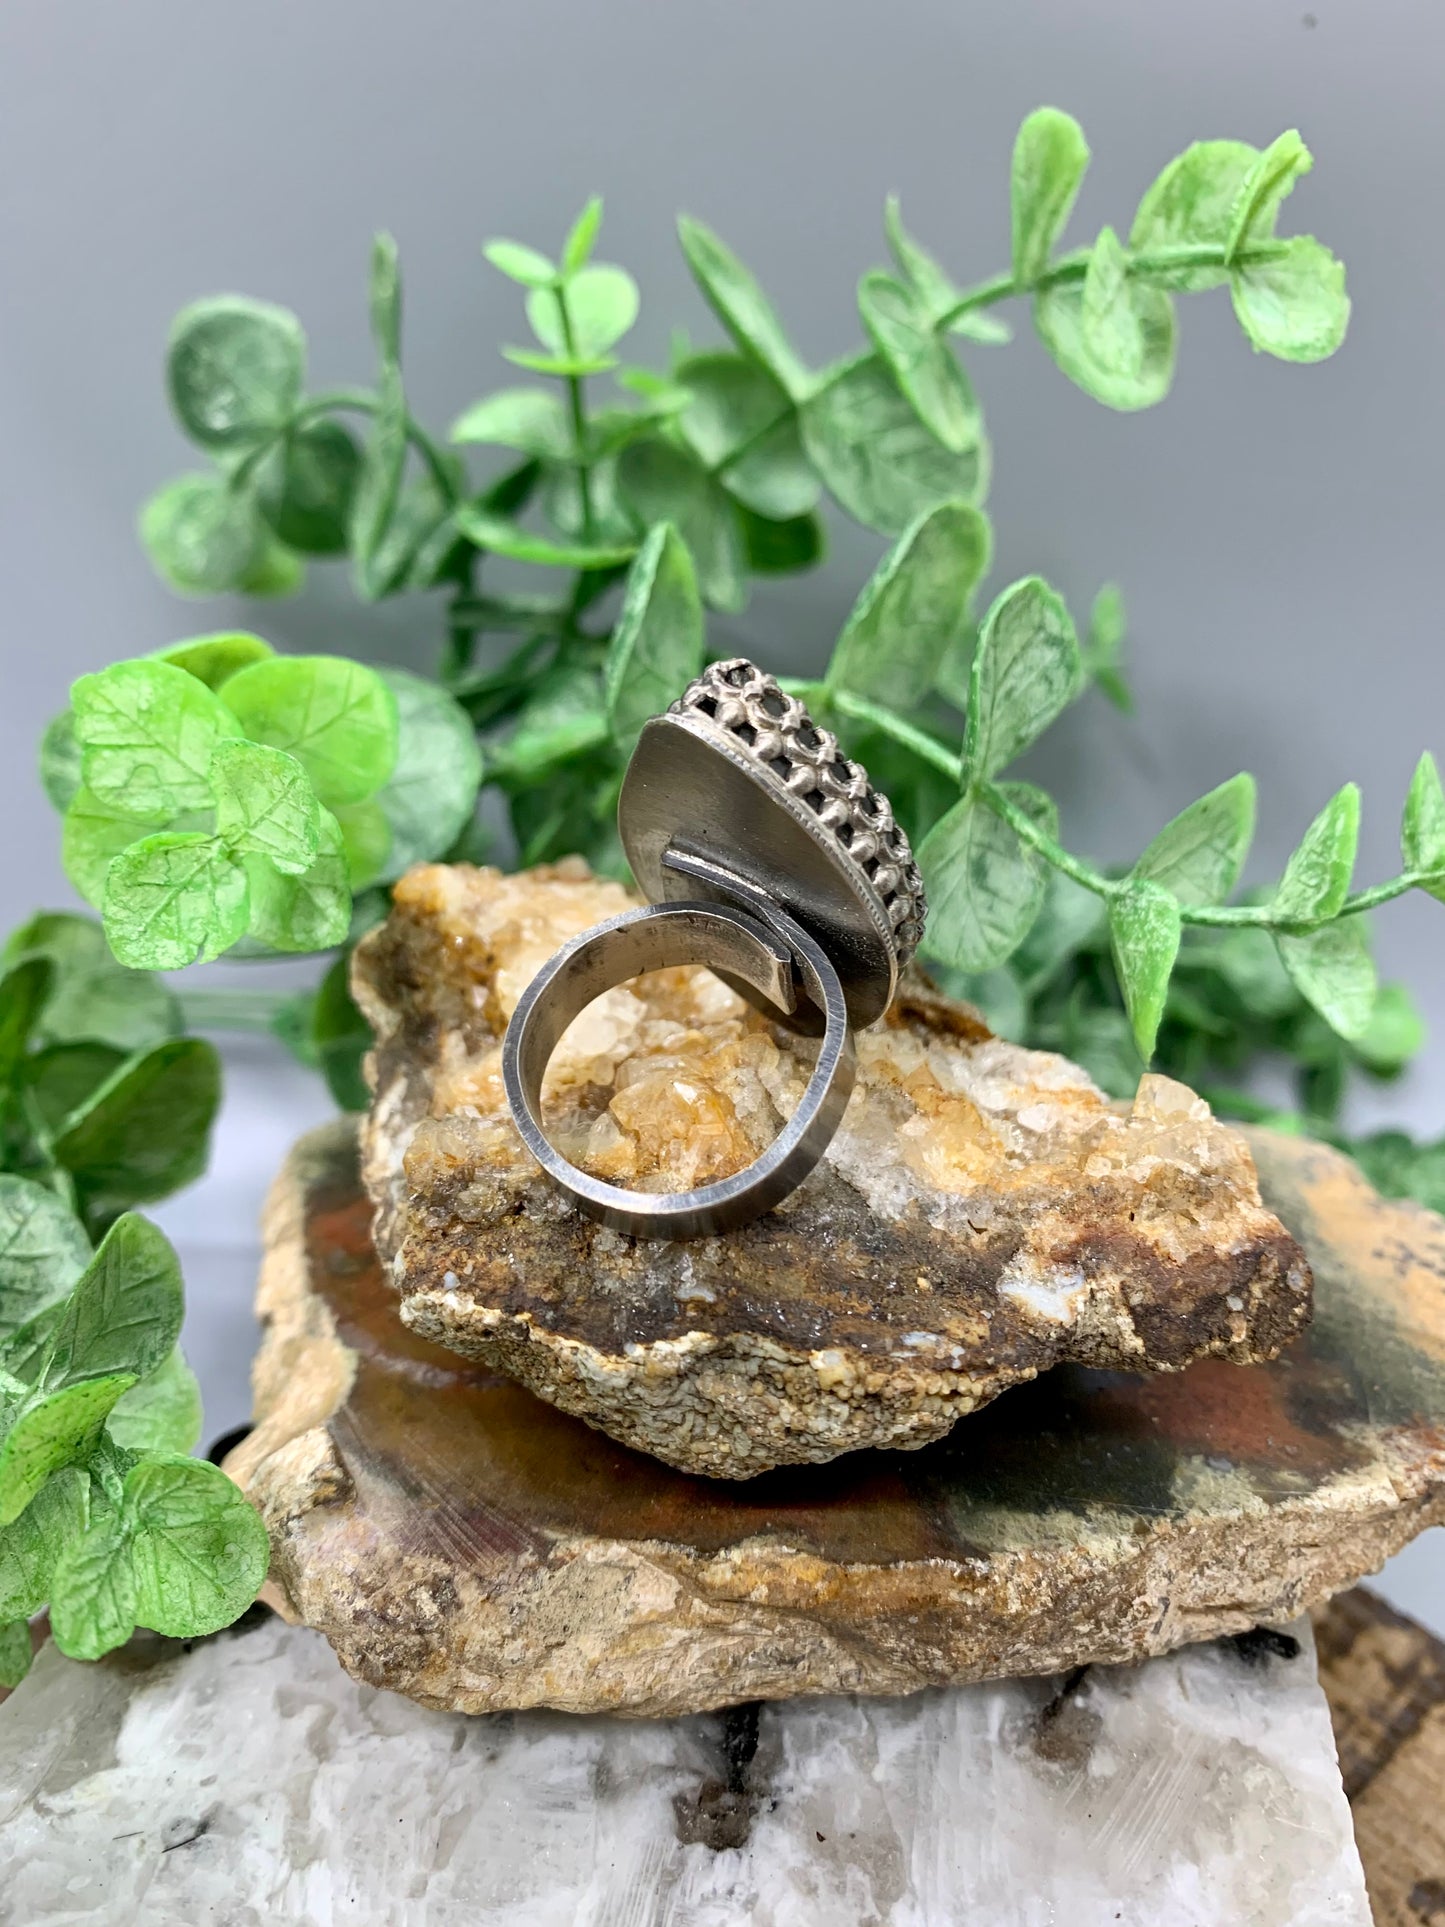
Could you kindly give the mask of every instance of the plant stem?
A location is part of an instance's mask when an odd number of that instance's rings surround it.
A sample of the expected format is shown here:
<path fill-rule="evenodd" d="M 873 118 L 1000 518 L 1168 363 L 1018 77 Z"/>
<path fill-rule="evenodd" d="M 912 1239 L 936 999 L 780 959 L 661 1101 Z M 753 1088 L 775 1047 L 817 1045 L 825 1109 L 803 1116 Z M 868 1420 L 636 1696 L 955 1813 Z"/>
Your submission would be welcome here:
<path fill-rule="evenodd" d="M 587 424 L 584 377 L 573 374 L 566 377 L 566 381 L 582 518 L 584 541 L 593 541 L 595 527 L 587 444 Z M 564 282 L 554 289 L 565 348 L 570 359 L 577 360 L 575 338 Z"/>
<path fill-rule="evenodd" d="M 999 274 L 963 292 L 957 301 L 935 318 L 935 329 L 945 328 L 965 314 L 1017 296 L 1030 294 L 1083 279 L 1093 250 L 1080 248 L 1060 257 L 1031 284 L 1020 284 L 1011 273 Z M 1176 274 L 1183 270 L 1206 268 L 1225 274 L 1232 265 L 1249 265 L 1276 258 L 1285 251 L 1285 243 L 1276 241 L 1252 247 L 1231 258 L 1221 244 L 1194 244 L 1146 250 L 1126 256 L 1128 271 L 1144 279 Z"/>
<path fill-rule="evenodd" d="M 224 1030 L 257 1033 L 270 1033 L 276 1015 L 290 1000 L 290 992 L 183 986 L 178 993 L 184 1025 L 188 1031 Z"/>
<path fill-rule="evenodd" d="M 934 735 L 880 704 L 849 691 L 814 682 L 787 680 L 781 685 L 790 693 L 877 729 L 956 782 L 963 783 L 963 760 Z M 1105 900 L 1119 893 L 1124 880 L 1111 878 L 1068 851 L 994 783 L 980 784 L 977 794 L 1047 863 Z M 1304 934 L 1321 923 L 1284 923 L 1272 916 L 1269 904 L 1259 905 L 1181 905 L 1181 918 L 1186 925 L 1221 928 L 1257 927 L 1285 934 Z M 1424 873 L 1408 872 L 1350 895 L 1331 921 L 1369 911 L 1428 881 Z"/>
<path fill-rule="evenodd" d="M 444 499 L 451 505 L 461 499 L 444 452 L 421 425 L 408 413 L 406 427 L 407 439 L 417 451 Z M 309 420 L 337 410 L 348 410 L 374 416 L 379 406 L 375 396 L 366 390 L 338 389 L 310 398 L 298 411 L 292 422 L 293 426 L 303 425 Z"/>

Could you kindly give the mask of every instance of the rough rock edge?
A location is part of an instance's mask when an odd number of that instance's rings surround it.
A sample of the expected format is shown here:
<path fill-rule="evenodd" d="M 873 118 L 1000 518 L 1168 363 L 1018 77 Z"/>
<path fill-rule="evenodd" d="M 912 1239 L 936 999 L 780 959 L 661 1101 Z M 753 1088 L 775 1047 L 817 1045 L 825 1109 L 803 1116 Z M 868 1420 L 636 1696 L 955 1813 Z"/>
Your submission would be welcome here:
<path fill-rule="evenodd" d="M 886 1367 L 843 1341 L 805 1350 L 759 1332 L 688 1332 L 608 1350 L 520 1309 L 479 1303 L 477 1286 L 461 1283 L 479 1234 L 465 1225 L 449 1242 L 432 1199 L 416 1215 L 426 1234 L 407 1236 L 407 1187 L 401 1160 L 418 1124 L 429 1118 L 437 1036 L 454 1029 L 474 1043 L 504 1030 L 481 933 L 466 937 L 467 973 L 486 990 L 479 1006 L 459 998 L 456 944 L 444 942 L 434 921 L 411 912 L 402 895 L 387 924 L 363 941 L 353 967 L 353 989 L 378 1037 L 368 1070 L 376 1097 L 361 1136 L 363 1179 L 376 1207 L 375 1243 L 399 1284 L 402 1320 L 425 1338 L 506 1373 L 559 1408 L 678 1469 L 718 1477 L 752 1477 L 785 1463 L 815 1463 L 867 1447 L 919 1450 L 1003 1391 L 1063 1361 L 1134 1371 L 1177 1371 L 1208 1355 L 1248 1365 L 1272 1360 L 1309 1320 L 1311 1279 L 1305 1255 L 1258 1197 L 1241 1200 L 1241 1215 L 1255 1219 L 1243 1243 L 1231 1250 L 1195 1250 L 1162 1288 L 1136 1295 L 1131 1271 L 1149 1267 L 1149 1249 L 1101 1260 L 1080 1313 L 1065 1322 L 1032 1326 L 1028 1359 L 1006 1346 L 971 1372 L 921 1352 L 916 1363 L 894 1353 Z M 992 1037 L 977 1013 L 944 997 L 914 968 L 901 985 L 894 1016 L 976 1044 Z M 588 1266 L 595 1241 L 616 1236 L 582 1218 L 533 1167 L 517 1205 L 534 1226 L 565 1225 L 580 1246 L 563 1269 Z M 934 1274 L 937 1245 L 902 1222 L 897 1227 L 897 1269 Z M 535 873 L 575 882 L 591 874 L 574 861 Z M 809 1184 L 851 1189 L 826 1163 Z M 1252 1161 L 1242 1139 L 1217 1121 L 1252 1174 Z M 1218 1274 L 1212 1286 L 1197 1286 L 1190 1274 Z"/>
<path fill-rule="evenodd" d="M 554 1536 L 545 1554 L 468 1566 L 384 1544 L 350 1480 L 328 1429 L 349 1388 L 355 1361 L 310 1287 L 302 1229 L 308 1174 L 353 1128 L 343 1119 L 300 1140 L 272 1188 L 259 1298 L 265 1325 L 256 1371 L 257 1427 L 225 1466 L 259 1508 L 273 1540 L 271 1591 L 289 1615 L 322 1632 L 351 1676 L 439 1709 L 475 1713 L 534 1708 L 668 1718 L 751 1699 L 834 1693 L 895 1694 L 983 1679 L 1057 1672 L 1086 1662 L 1125 1663 L 1305 1612 L 1377 1568 L 1419 1532 L 1445 1520 L 1445 1464 L 1408 1461 L 1312 1495 L 1176 1521 L 1097 1523 L 1092 1546 L 1005 1549 L 978 1560 L 932 1558 L 863 1566 L 758 1536 L 708 1556 L 671 1543 Z"/>

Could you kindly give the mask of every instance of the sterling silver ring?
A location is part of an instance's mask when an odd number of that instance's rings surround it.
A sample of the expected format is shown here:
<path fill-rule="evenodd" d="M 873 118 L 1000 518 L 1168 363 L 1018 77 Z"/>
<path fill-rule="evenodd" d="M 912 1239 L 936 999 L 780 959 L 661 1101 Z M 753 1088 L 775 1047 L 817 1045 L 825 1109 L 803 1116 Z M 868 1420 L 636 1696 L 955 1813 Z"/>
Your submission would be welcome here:
<path fill-rule="evenodd" d="M 644 725 L 619 798 L 618 825 L 624 852 L 649 903 L 582 934 L 559 950 L 528 987 L 510 1019 L 503 1045 L 503 1078 L 513 1119 L 532 1156 L 582 1209 L 617 1230 L 646 1239 L 679 1239 L 723 1233 L 764 1213 L 800 1185 L 822 1156 L 840 1123 L 855 1078 L 853 1033 L 882 1017 L 922 936 L 927 900 L 907 839 L 867 774 L 776 680 L 743 658 L 712 664 L 665 713 Z M 776 1021 L 820 1039 L 815 1067 L 798 1106 L 768 1150 L 735 1176 L 682 1194 L 630 1190 L 596 1179 L 563 1157 L 545 1135 L 540 1092 L 548 1062 L 568 1025 L 596 996 L 647 971 L 683 964 L 705 965 Z"/>

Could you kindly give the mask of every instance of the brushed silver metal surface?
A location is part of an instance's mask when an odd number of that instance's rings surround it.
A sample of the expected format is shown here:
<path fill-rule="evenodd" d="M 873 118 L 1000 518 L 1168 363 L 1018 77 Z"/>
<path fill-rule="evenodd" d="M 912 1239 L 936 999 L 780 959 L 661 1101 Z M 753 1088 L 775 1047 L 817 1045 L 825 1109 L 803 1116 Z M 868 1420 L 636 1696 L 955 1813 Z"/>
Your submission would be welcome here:
<path fill-rule="evenodd" d="M 778 683 L 743 657 L 709 665 L 668 712 L 643 726 L 617 804 L 620 839 L 637 880 L 651 903 L 574 938 L 533 980 L 510 1019 L 503 1047 L 504 1082 L 515 1123 L 531 1153 L 581 1207 L 612 1227 L 643 1238 L 683 1238 L 715 1234 L 760 1215 L 798 1186 L 818 1161 L 837 1128 L 853 1084 L 853 1031 L 881 1019 L 921 936 L 927 909 L 923 886 L 906 837 L 868 776 Z M 571 1164 L 545 1136 L 539 1095 L 548 1063 L 566 1027 L 596 996 L 650 969 L 703 964 L 771 1017 L 820 1040 L 817 1064 L 799 1107 L 768 1151 L 735 1177 L 684 1194 L 643 1193 L 602 1182 Z"/>
<path fill-rule="evenodd" d="M 603 923 L 565 945 L 528 986 L 509 1021 L 502 1053 L 503 1081 L 514 1120 L 527 1148 L 560 1187 L 586 1212 L 613 1228 L 639 1238 L 676 1239 L 713 1235 L 754 1219 L 796 1189 L 822 1156 L 840 1121 L 854 1082 L 854 1049 L 842 987 L 827 957 L 811 937 L 786 915 L 698 901 L 646 906 Z M 611 1185 L 581 1170 L 562 1155 L 545 1135 L 540 1092 L 548 1062 L 568 1024 L 602 993 L 649 970 L 700 963 L 749 984 L 777 1012 L 792 998 L 795 969 L 825 1021 L 813 1074 L 795 1111 L 763 1155 L 730 1178 L 683 1193 L 648 1193 Z"/>

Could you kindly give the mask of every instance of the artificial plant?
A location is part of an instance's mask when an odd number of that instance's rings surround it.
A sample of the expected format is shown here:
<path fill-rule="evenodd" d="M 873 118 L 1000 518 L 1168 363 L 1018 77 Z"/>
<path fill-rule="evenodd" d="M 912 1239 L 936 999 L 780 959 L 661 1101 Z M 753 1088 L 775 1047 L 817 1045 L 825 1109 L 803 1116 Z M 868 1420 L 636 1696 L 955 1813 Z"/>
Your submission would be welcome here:
<path fill-rule="evenodd" d="M 444 604 L 433 660 L 382 671 L 332 657 L 280 657 L 253 634 L 205 635 L 80 679 L 42 754 L 72 882 L 99 912 L 114 960 L 137 973 L 233 954 L 330 953 L 318 990 L 300 997 L 183 992 L 197 1022 L 267 1021 L 356 1105 L 366 1030 L 345 989 L 345 944 L 385 911 L 385 887 L 412 861 L 481 853 L 499 796 L 522 864 L 580 852 L 601 870 L 621 871 L 613 816 L 622 770 L 644 719 L 670 702 L 709 657 L 705 610 L 741 611 L 752 578 L 814 568 L 826 554 L 823 500 L 890 541 L 819 678 L 791 685 L 876 775 L 917 847 L 932 905 L 922 958 L 1016 1038 L 1068 1051 L 1121 1096 L 1151 1058 L 1198 1083 L 1225 1111 L 1263 1113 L 1246 1080 L 1262 1053 L 1295 1066 L 1299 1109 L 1282 1120 L 1336 1135 L 1349 1072 L 1394 1075 L 1419 1043 L 1420 1025 L 1403 991 L 1377 988 L 1363 913 L 1414 886 L 1445 897 L 1445 794 L 1427 753 L 1405 801 L 1399 874 L 1352 890 L 1360 798 L 1348 784 L 1323 806 L 1275 888 L 1235 897 L 1254 827 L 1253 779 L 1235 776 L 1162 828 L 1127 872 L 1106 872 L 1066 846 L 1052 798 L 1007 774 L 1015 759 L 1091 687 L 1127 708 L 1119 592 L 1102 590 L 1081 635 L 1064 601 L 1036 576 L 1002 588 L 979 621 L 974 602 L 990 570 L 989 441 L 961 354 L 1010 340 L 1005 304 L 1027 300 L 1038 337 L 1064 375 L 1109 407 L 1130 411 L 1161 401 L 1173 378 L 1176 298 L 1226 286 L 1247 341 L 1283 361 L 1315 362 L 1340 346 L 1349 316 L 1342 266 L 1318 240 L 1276 232 L 1285 199 L 1313 163 L 1294 132 L 1261 150 L 1238 141 L 1196 142 L 1145 191 L 1125 237 L 1109 226 L 1082 248 L 1060 245 L 1089 156 L 1077 122 L 1045 108 L 1025 120 L 1013 152 L 1010 265 L 982 282 L 958 284 L 886 208 L 891 263 L 858 284 L 864 347 L 820 371 L 805 364 L 749 270 L 699 221 L 680 221 L 683 254 L 729 341 L 699 351 L 679 337 L 666 370 L 624 365 L 616 351 L 638 316 L 639 290 L 624 269 L 594 259 L 602 203 L 589 202 L 554 259 L 516 241 L 490 242 L 486 259 L 521 290 L 534 345 L 501 351 L 528 376 L 465 407 L 443 440 L 414 419 L 405 392 L 397 250 L 381 236 L 371 259 L 372 386 L 307 394 L 303 327 L 288 310 L 233 296 L 199 302 L 176 317 L 166 364 L 172 409 L 209 465 L 163 487 L 142 510 L 141 536 L 160 574 L 182 595 L 290 593 L 313 559 L 347 556 L 363 601 L 416 592 Z M 29 1090 L 45 1041 L 12 1074 L 16 1184 L 70 1203 L 64 1146 L 118 1067 L 75 1062 L 50 1108 Z M 1445 1186 L 1445 1157 L 1383 1136 L 1362 1149 L 1391 1188 Z M 503 451 L 477 476 L 461 451 Z"/>

